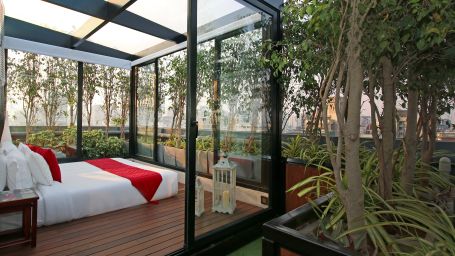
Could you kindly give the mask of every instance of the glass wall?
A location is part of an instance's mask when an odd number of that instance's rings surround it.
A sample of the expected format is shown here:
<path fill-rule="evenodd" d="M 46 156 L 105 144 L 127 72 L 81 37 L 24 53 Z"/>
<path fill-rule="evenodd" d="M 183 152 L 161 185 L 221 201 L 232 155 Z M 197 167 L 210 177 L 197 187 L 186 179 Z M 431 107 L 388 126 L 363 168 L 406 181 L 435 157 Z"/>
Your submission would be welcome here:
<path fill-rule="evenodd" d="M 77 62 L 64 59 L 11 50 L 8 50 L 7 84 L 7 105 L 8 119 L 12 136 L 13 142 L 17 143 L 21 142 L 44 147 L 52 148 L 59 159 L 76 157 L 77 148 L 76 143 L 77 103 Z"/>
<path fill-rule="evenodd" d="M 137 134 L 136 153 L 137 155 L 150 158 L 154 158 L 154 149 L 155 139 L 154 134 L 155 128 L 154 123 L 155 119 L 156 83 L 155 62 L 146 66 L 138 67 L 137 72 L 137 94 L 136 109 L 137 107 L 136 116 L 136 130 Z"/>
<path fill-rule="evenodd" d="M 196 167 L 197 175 L 196 198 L 199 194 L 198 187 L 202 187 L 206 200 L 199 206 L 204 208 L 204 213 L 196 218 L 195 235 L 199 236 L 256 213 L 268 207 L 268 188 L 267 179 L 270 168 L 270 155 L 268 146 L 270 130 L 270 88 L 268 69 L 260 65 L 264 50 L 262 46 L 264 40 L 269 38 L 270 16 L 232 0 L 218 0 L 216 1 L 198 1 L 197 108 L 197 117 L 199 132 L 196 142 Z M 223 159 L 228 160 L 228 168 L 222 164 Z M 214 8 L 215 5 L 223 6 L 223 9 Z M 217 168 L 221 163 L 225 169 Z"/>
<path fill-rule="evenodd" d="M 129 125 L 129 90 L 130 86 L 129 77 L 129 71 L 117 68 L 92 64 L 84 64 L 83 113 L 82 153 L 84 158 L 117 157 L 126 156 L 128 152 Z"/>
<path fill-rule="evenodd" d="M 158 162 L 166 165 L 184 169 L 186 162 L 185 158 L 186 138 L 185 132 L 186 122 L 186 97 L 187 79 L 186 75 L 187 65 L 186 49 L 160 58 L 158 62 L 159 69 L 158 84 L 158 96 L 159 100 L 158 117 L 158 145 L 157 150 Z"/>

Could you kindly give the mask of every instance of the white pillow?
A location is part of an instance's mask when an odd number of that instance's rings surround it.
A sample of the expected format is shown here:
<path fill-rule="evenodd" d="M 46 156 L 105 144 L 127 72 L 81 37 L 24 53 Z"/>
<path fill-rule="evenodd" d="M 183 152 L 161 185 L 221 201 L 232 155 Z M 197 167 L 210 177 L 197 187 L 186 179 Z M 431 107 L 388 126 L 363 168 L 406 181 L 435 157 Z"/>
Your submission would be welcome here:
<path fill-rule="evenodd" d="M 31 174 L 34 179 L 36 183 L 48 186 L 52 185 L 53 178 L 49 167 L 47 163 L 43 157 L 39 154 L 34 152 L 27 146 L 21 143 L 20 142 L 18 148 L 24 155 L 29 167 Z"/>
<path fill-rule="evenodd" d="M 7 175 L 7 168 L 6 159 L 4 155 L 0 153 L 0 191 L 3 191 L 6 185 Z"/>
<path fill-rule="evenodd" d="M 10 190 L 31 188 L 34 186 L 30 170 L 27 161 L 22 153 L 17 149 L 12 150 L 6 155 L 7 161 L 7 185 Z"/>
<path fill-rule="evenodd" d="M 4 156 L 8 156 L 6 155 L 13 150 L 17 150 L 17 147 L 10 141 L 2 141 L 0 145 L 0 153 L 4 155 Z"/>

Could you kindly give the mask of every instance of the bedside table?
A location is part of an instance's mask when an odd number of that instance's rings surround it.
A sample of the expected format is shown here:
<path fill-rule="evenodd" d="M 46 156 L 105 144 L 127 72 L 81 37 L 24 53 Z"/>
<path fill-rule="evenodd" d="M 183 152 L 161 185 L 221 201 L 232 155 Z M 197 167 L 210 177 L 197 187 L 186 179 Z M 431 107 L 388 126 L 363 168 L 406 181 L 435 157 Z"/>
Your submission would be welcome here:
<path fill-rule="evenodd" d="M 31 189 L 21 189 L 23 190 L 5 191 L 0 192 L 0 215 L 6 213 L 18 212 L 22 212 L 22 237 L 17 237 L 9 235 L 3 235 L 7 239 L 2 238 L 0 241 L 0 248 L 21 244 L 30 243 L 32 247 L 36 247 L 37 214 L 37 202 L 39 198 L 37 194 Z"/>

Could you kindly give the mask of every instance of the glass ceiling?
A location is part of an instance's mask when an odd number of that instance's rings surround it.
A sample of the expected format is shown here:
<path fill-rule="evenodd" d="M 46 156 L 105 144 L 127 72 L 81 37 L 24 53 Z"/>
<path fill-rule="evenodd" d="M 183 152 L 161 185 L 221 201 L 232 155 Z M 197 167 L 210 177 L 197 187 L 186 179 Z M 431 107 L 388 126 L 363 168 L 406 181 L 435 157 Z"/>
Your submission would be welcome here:
<path fill-rule="evenodd" d="M 6 16 L 18 20 L 70 36 L 67 41 L 78 42 L 72 45 L 66 45 L 62 47 L 87 50 L 87 41 L 106 48 L 101 54 L 105 53 L 109 49 L 132 56 L 132 60 L 160 51 L 185 40 L 187 25 L 187 0 L 137 0 L 122 12 L 120 8 L 129 2 L 125 0 L 113 0 L 105 1 L 101 0 L 85 1 L 64 1 L 50 0 L 46 1 L 36 0 L 4 0 Z M 212 27 L 217 28 L 224 23 L 219 21 L 232 15 L 245 17 L 245 7 L 235 1 L 207 0 L 200 4 L 198 19 L 198 27 L 203 29 L 198 29 L 199 35 L 210 31 Z M 176 34 L 177 39 L 169 38 Z M 88 11 L 87 7 L 94 7 Z M 157 33 L 149 28 L 156 29 Z M 111 13 L 107 12 L 114 9 Z"/>

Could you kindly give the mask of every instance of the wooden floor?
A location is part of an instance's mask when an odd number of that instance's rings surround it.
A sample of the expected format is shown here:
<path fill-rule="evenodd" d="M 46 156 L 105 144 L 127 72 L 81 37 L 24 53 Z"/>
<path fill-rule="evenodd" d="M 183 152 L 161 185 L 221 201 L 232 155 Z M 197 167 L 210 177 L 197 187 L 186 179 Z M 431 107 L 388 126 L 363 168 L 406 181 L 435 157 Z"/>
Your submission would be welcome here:
<path fill-rule="evenodd" d="M 33 249 L 27 246 L 18 246 L 0 250 L 0 255 L 113 255 L 165 255 L 183 247 L 184 231 L 184 186 L 180 184 L 178 196 L 162 200 L 157 204 L 148 204 L 69 222 L 38 229 L 37 247 Z M 211 193 L 205 192 L 205 213 L 200 217 L 196 217 L 196 235 L 199 235 L 258 211 L 260 208 L 237 201 L 237 208 L 234 214 L 230 215 L 211 212 Z"/>

